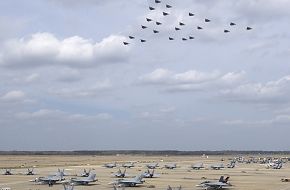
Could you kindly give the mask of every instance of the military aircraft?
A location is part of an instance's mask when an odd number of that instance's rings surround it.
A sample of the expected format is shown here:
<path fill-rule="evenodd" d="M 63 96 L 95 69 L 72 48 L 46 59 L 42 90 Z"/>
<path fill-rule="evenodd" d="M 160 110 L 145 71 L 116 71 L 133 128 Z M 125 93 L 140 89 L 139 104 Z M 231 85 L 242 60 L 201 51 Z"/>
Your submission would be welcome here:
<path fill-rule="evenodd" d="M 168 164 L 164 165 L 164 168 L 169 169 L 173 169 L 177 167 L 177 164 L 175 163 L 171 164 Z"/>
<path fill-rule="evenodd" d="M 214 164 L 210 166 L 210 168 L 215 170 L 219 170 L 225 167 L 224 166 L 224 165 L 219 163 L 218 164 Z"/>
<path fill-rule="evenodd" d="M 236 163 L 233 159 L 231 162 L 227 164 L 227 168 L 234 168 Z"/>
<path fill-rule="evenodd" d="M 35 169 L 31 168 L 33 169 L 27 168 L 27 172 L 26 175 L 35 175 L 34 170 Z"/>
<path fill-rule="evenodd" d="M 3 175 L 13 175 L 11 171 L 11 169 L 5 169 L 5 171 Z"/>
<path fill-rule="evenodd" d="M 114 177 L 121 178 L 125 178 L 127 176 L 126 173 L 126 167 L 125 170 L 122 172 L 120 168 L 119 169 L 116 173 L 112 174 Z"/>
<path fill-rule="evenodd" d="M 228 183 L 229 176 L 228 178 L 227 176 L 224 180 L 224 176 L 221 176 L 219 180 L 220 181 L 215 182 L 211 181 L 205 181 L 196 186 L 201 188 L 203 189 L 210 190 L 208 189 L 212 190 L 223 189 L 227 188 L 231 186 L 232 185 Z"/>
<path fill-rule="evenodd" d="M 149 164 L 148 164 L 145 166 L 149 169 L 156 169 L 158 167 L 158 163 L 151 163 Z"/>
<path fill-rule="evenodd" d="M 63 183 L 64 190 L 74 190 L 74 185 Z"/>
<path fill-rule="evenodd" d="M 172 188 L 169 184 L 167 190 L 181 190 L 182 189 L 181 184 L 179 187 L 175 188 Z"/>
<path fill-rule="evenodd" d="M 89 183 L 97 181 L 96 176 L 96 174 L 95 173 L 91 173 L 88 177 L 82 178 L 71 178 L 70 180 L 70 184 L 75 185 L 88 185 Z"/>
<path fill-rule="evenodd" d="M 128 179 L 120 179 L 109 184 L 117 185 L 118 186 L 133 187 L 144 183 L 145 181 L 143 179 L 144 176 L 142 174 L 135 177 L 136 178 Z"/>
<path fill-rule="evenodd" d="M 154 173 L 155 172 L 154 168 L 151 172 L 149 169 L 143 173 L 144 178 L 155 178 L 160 176 Z"/>
<path fill-rule="evenodd" d="M 204 168 L 204 164 L 202 163 L 197 163 L 192 165 L 191 164 L 191 168 L 195 170 L 201 170 L 199 169 Z"/>
<path fill-rule="evenodd" d="M 30 182 L 34 182 L 38 184 L 47 184 L 51 186 L 52 185 L 65 180 L 64 176 L 63 171 L 61 171 L 55 175 L 51 175 L 44 177 L 40 177 L 33 179 L 35 180 L 30 180 Z"/>
<path fill-rule="evenodd" d="M 189 16 L 194 16 L 196 14 L 194 14 L 190 12 L 189 11 Z"/>
<path fill-rule="evenodd" d="M 282 162 L 278 161 L 276 162 L 269 162 L 266 166 L 267 169 L 271 169 L 269 168 L 274 169 L 281 169 L 282 167 Z"/>
<path fill-rule="evenodd" d="M 79 175 L 82 177 L 88 177 L 90 175 L 91 171 L 91 169 L 88 170 L 88 172 L 85 168 L 83 171 L 84 172 Z"/>
<path fill-rule="evenodd" d="M 166 8 L 172 8 L 172 6 L 167 4 L 166 3 Z"/>
<path fill-rule="evenodd" d="M 125 163 L 121 166 L 125 168 L 130 168 L 134 167 L 134 163 L 130 162 L 131 163 Z"/>
<path fill-rule="evenodd" d="M 117 166 L 116 163 L 116 162 L 112 163 L 108 163 L 104 164 L 104 167 L 109 168 L 113 168 Z"/>

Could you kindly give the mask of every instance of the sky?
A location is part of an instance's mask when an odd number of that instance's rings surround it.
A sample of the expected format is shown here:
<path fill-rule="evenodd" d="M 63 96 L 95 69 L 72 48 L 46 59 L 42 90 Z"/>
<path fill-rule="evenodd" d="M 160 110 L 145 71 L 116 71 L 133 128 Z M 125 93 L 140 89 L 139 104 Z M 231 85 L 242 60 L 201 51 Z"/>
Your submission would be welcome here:
<path fill-rule="evenodd" d="M 290 21 L 290 0 L 164 0 L 158 5 L 152 0 L 27 0 L 0 1 L 0 150 L 178 150 L 289 150 L 290 138 L 290 46 Z M 147 17 L 163 23 L 159 26 L 151 22 L 145 22 Z M 195 36 L 194 40 L 181 41 L 181 37 Z M 149 11 L 148 6 L 156 7 L 154 11 Z M 169 12 L 169 16 L 162 16 L 163 11 Z M 181 27 L 181 31 L 174 31 L 175 26 Z M 152 29 L 156 29 L 161 33 L 153 34 Z M 142 30 L 140 25 L 147 25 L 147 29 Z M 188 12 L 194 13 L 195 17 L 189 17 Z M 173 5 L 170 9 L 165 8 L 166 4 Z M 229 22 L 234 22 L 237 26 L 229 26 Z M 204 30 L 197 30 L 196 26 L 202 26 Z M 223 29 L 230 29 L 229 33 L 224 33 Z M 204 22 L 205 18 L 211 19 L 209 23 Z M 141 43 L 139 39 L 145 39 L 146 43 Z M 254 28 L 247 32 L 247 26 Z M 168 40 L 169 36 L 174 37 L 173 41 Z M 178 26 L 181 21 L 186 26 Z M 136 39 L 128 39 L 130 34 Z M 131 43 L 125 47 L 124 41 Z"/>

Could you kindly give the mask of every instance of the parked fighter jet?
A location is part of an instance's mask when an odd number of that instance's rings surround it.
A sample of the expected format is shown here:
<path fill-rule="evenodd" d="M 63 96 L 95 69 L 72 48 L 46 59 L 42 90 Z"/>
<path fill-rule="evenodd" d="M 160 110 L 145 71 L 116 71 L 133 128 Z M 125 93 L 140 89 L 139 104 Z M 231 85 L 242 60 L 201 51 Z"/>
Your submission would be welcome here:
<path fill-rule="evenodd" d="M 167 190 L 181 190 L 182 189 L 181 184 L 179 187 L 175 188 L 172 188 L 169 184 Z"/>
<path fill-rule="evenodd" d="M 75 185 L 88 185 L 89 183 L 97 181 L 96 176 L 96 174 L 95 173 L 91 173 L 88 177 L 82 178 L 71 178 L 70 180 L 70 184 Z"/>
<path fill-rule="evenodd" d="M 3 175 L 13 175 L 11 171 L 11 169 L 5 169 L 5 171 Z"/>
<path fill-rule="evenodd" d="M 109 168 L 113 168 L 117 166 L 116 163 L 116 162 L 112 163 L 108 163 L 104 164 L 104 167 Z"/>
<path fill-rule="evenodd" d="M 231 162 L 227 164 L 227 168 L 234 168 L 236 163 L 233 159 Z"/>
<path fill-rule="evenodd" d="M 149 169 L 156 169 L 158 167 L 158 163 L 151 163 L 149 164 L 148 164 L 145 166 Z"/>
<path fill-rule="evenodd" d="M 112 174 L 114 177 L 121 178 L 125 178 L 127 176 L 126 173 L 126 167 L 125 170 L 122 172 L 120 168 L 119 169 L 116 173 Z"/>
<path fill-rule="evenodd" d="M 158 177 L 160 176 L 154 173 L 155 172 L 154 168 L 151 172 L 149 169 L 143 173 L 144 178 L 153 178 Z"/>
<path fill-rule="evenodd" d="M 195 170 L 200 170 L 201 168 L 205 168 L 204 167 L 203 163 L 197 163 L 192 165 L 191 164 L 191 168 Z"/>
<path fill-rule="evenodd" d="M 225 167 L 224 166 L 224 165 L 219 163 L 218 164 L 214 164 L 210 166 L 210 168 L 215 170 L 219 170 Z"/>
<path fill-rule="evenodd" d="M 65 180 L 64 175 L 62 171 L 61 171 L 55 175 L 51 175 L 44 177 L 40 177 L 33 179 L 35 180 L 30 180 L 30 182 L 34 182 L 38 184 L 47 184 L 51 186 L 52 185 L 58 182 L 64 181 Z"/>
<path fill-rule="evenodd" d="M 74 190 L 74 185 L 63 183 L 64 190 Z"/>
<path fill-rule="evenodd" d="M 109 184 L 111 184 L 119 186 L 132 187 L 136 186 L 140 184 L 143 184 L 145 181 L 143 179 L 144 176 L 142 174 L 135 177 L 136 178 L 128 179 L 120 179 Z"/>
<path fill-rule="evenodd" d="M 281 169 L 282 167 L 282 162 L 278 161 L 276 162 L 269 162 L 266 166 L 267 169 L 271 169 L 269 168 L 274 169 Z"/>
<path fill-rule="evenodd" d="M 91 171 L 91 169 L 88 170 L 88 171 L 85 169 L 84 169 L 82 174 L 79 175 L 82 177 L 88 177 L 90 175 Z"/>
<path fill-rule="evenodd" d="M 124 163 L 122 166 L 122 167 L 127 168 L 129 168 L 134 167 L 134 163 L 130 162 L 131 163 Z"/>
<path fill-rule="evenodd" d="M 168 164 L 164 165 L 164 168 L 169 169 L 173 169 L 177 167 L 177 164 L 175 163 L 171 164 Z"/>
<path fill-rule="evenodd" d="M 35 169 L 31 168 L 33 169 L 27 168 L 27 172 L 26 175 L 35 175 L 34 170 Z"/>
<path fill-rule="evenodd" d="M 198 185 L 195 186 L 200 187 L 203 189 L 209 190 L 208 189 L 214 190 L 227 188 L 231 186 L 228 182 L 229 177 L 226 177 L 224 180 L 224 176 L 221 176 L 219 180 L 220 181 L 215 182 L 209 181 L 205 181 L 201 183 Z"/>

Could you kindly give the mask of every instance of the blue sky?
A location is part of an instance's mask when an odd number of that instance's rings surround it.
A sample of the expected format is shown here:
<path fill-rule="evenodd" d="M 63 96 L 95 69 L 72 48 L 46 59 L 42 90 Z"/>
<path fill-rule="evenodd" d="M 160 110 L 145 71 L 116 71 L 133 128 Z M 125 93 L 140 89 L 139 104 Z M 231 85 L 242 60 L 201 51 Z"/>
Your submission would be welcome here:
<path fill-rule="evenodd" d="M 0 1 L 0 82 L 0 125 L 1 131 L 0 150 L 23 150 L 138 149 L 156 150 L 167 149 L 194 150 L 288 150 L 290 141 L 287 135 L 290 131 L 290 85 L 289 10 L 290 2 L 283 0 L 221 0 L 217 1 L 209 0 L 163 0 L 161 4 L 156 5 L 153 0 L 122 0 L 116 1 L 82 0 L 56 0 L 22 1 Z M 145 21 L 147 17 L 163 23 L 160 27 Z M 180 21 L 186 23 L 180 32 L 173 31 Z M 195 36 L 195 40 L 182 41 L 181 37 Z M 196 13 L 193 19 L 188 17 L 188 12 Z M 165 10 L 171 14 L 165 17 L 161 14 Z M 157 9 L 150 12 L 147 6 L 153 6 Z M 152 29 L 158 29 L 161 33 L 153 34 Z M 173 9 L 165 9 L 166 4 L 172 5 Z M 149 28 L 143 31 L 140 25 L 145 25 Z M 127 39 L 129 35 L 136 36 L 134 40 Z M 212 19 L 210 23 L 205 23 L 204 18 Z M 230 27 L 229 22 L 236 22 L 236 26 Z M 196 26 L 203 26 L 203 30 L 197 31 Z M 175 41 L 168 41 L 169 36 L 175 37 Z M 129 46 L 124 46 L 123 41 L 131 42 Z M 225 34 L 223 29 L 229 29 L 231 33 Z M 139 39 L 147 39 L 146 43 L 140 43 Z M 251 26 L 253 30 L 247 31 L 246 26 Z"/>

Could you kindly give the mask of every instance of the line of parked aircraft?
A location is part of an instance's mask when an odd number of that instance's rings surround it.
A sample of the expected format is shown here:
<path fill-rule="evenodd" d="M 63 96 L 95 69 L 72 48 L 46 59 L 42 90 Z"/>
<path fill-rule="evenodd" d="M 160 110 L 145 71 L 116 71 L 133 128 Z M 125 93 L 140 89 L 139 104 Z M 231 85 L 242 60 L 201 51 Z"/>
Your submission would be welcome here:
<path fill-rule="evenodd" d="M 103 165 L 103 167 L 112 168 L 119 167 L 117 172 L 112 174 L 112 177 L 120 178 L 109 183 L 111 186 L 112 184 L 115 190 L 118 187 L 134 187 L 142 184 L 145 182 L 144 178 L 156 178 L 160 177 L 160 174 L 156 174 L 155 170 L 160 167 L 160 169 L 174 169 L 178 167 L 176 163 L 172 163 L 164 164 L 162 168 L 158 163 L 150 163 L 145 165 L 147 170 L 135 176 L 130 177 L 126 172 L 128 168 L 135 167 L 135 163 L 131 162 L 121 164 L 113 163 L 108 163 Z M 65 176 L 69 176 L 64 169 L 59 169 L 55 174 L 36 178 L 29 181 L 38 184 L 46 184 L 50 186 L 59 183 L 63 184 L 65 190 L 73 190 L 75 185 L 88 185 L 91 183 L 98 181 L 94 169 L 84 169 L 83 172 L 78 175 L 80 177 L 73 177 L 66 181 Z M 218 170 L 226 168 L 233 168 L 236 166 L 236 162 L 240 163 L 244 163 L 248 164 L 248 160 L 243 159 L 239 158 L 233 158 L 228 164 L 218 163 L 205 166 L 203 162 L 192 164 L 189 169 L 198 170 L 205 169 L 209 169 Z M 195 186 L 198 188 L 205 189 L 225 189 L 233 186 L 229 183 L 229 176 L 221 176 L 218 181 L 203 181 L 199 184 Z M 284 161 L 281 159 L 265 159 L 268 161 L 266 163 L 262 162 L 252 162 L 255 163 L 259 163 L 269 169 L 281 169 L 283 165 Z M 35 175 L 34 168 L 28 168 L 26 173 L 22 174 L 29 175 Z M 13 175 L 11 169 L 5 169 L 4 175 Z M 167 190 L 181 190 L 181 186 L 176 188 L 168 186 Z M 290 181 L 286 178 L 281 180 L 284 182 Z M 124 170 L 121 169 L 123 166 Z"/>

